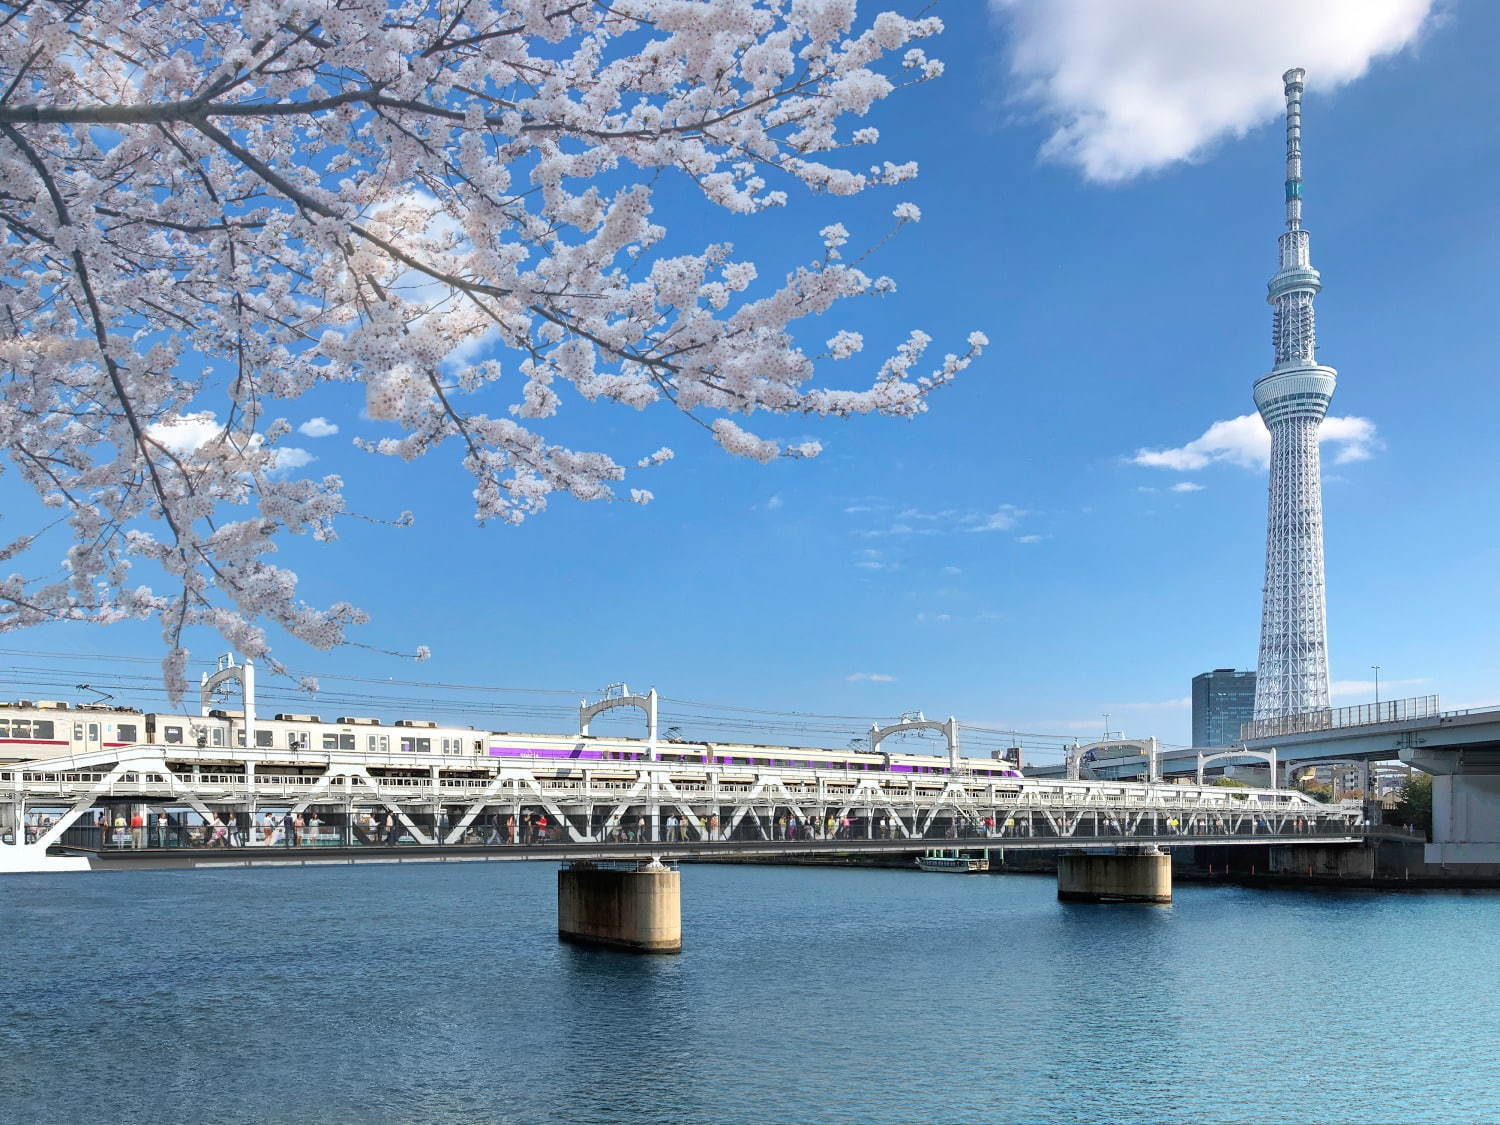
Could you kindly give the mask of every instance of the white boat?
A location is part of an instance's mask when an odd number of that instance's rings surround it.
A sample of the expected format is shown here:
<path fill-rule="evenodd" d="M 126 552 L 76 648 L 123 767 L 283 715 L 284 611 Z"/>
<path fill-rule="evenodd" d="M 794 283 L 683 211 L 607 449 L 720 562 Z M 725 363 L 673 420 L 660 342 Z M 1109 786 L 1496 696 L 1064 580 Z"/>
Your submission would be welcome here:
<path fill-rule="evenodd" d="M 989 862 L 987 858 L 968 856 L 962 854 L 956 850 L 938 849 L 928 851 L 916 860 L 917 865 L 921 870 L 931 872 L 962 873 L 983 873 L 989 871 Z"/>

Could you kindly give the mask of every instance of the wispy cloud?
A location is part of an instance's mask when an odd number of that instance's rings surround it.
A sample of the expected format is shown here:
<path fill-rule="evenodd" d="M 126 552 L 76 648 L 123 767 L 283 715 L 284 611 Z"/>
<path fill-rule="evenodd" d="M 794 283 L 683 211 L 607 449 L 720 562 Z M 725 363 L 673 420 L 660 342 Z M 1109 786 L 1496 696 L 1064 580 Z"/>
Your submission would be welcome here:
<path fill-rule="evenodd" d="M 859 672 L 850 674 L 845 677 L 847 682 L 856 683 L 862 682 L 879 683 L 891 683 L 897 681 L 895 676 L 883 673 L 873 673 Z"/>
<path fill-rule="evenodd" d="M 1170 487 L 1170 491 L 1177 493 L 1191 493 L 1205 490 L 1204 486 L 1195 482 L 1189 481 L 1183 481 L 1174 484 Z"/>
<path fill-rule="evenodd" d="M 883 552 L 877 549 L 866 549 L 860 552 L 855 564 L 857 568 L 874 571 L 893 571 L 901 569 L 901 563 L 886 559 Z"/>
<path fill-rule="evenodd" d="M 1217 463 L 1225 463 L 1251 469 L 1266 469 L 1269 464 L 1271 441 L 1269 432 L 1258 414 L 1249 414 L 1214 422 L 1203 434 L 1182 446 L 1159 449 L 1140 449 L 1129 460 L 1136 465 L 1185 472 L 1196 471 Z M 1325 418 L 1319 429 L 1319 441 L 1336 449 L 1334 464 L 1367 460 L 1382 448 L 1375 424 L 1367 418 L 1351 416 Z"/>
<path fill-rule="evenodd" d="M 991 0 L 991 6 L 1008 23 L 1009 65 L 1021 100 L 1035 107 L 1053 129 L 1041 151 L 1045 158 L 1071 164 L 1093 181 L 1117 182 L 1199 156 L 1218 139 L 1239 135 L 1275 117 L 1281 108 L 1280 73 L 1290 65 L 1306 66 L 1312 89 L 1331 89 L 1361 77 L 1375 59 L 1401 50 L 1416 39 L 1434 8 L 1434 0 L 1224 0 L 1183 4 L 1182 0 Z"/>
<path fill-rule="evenodd" d="M 1020 544 L 1031 545 L 1037 544 L 1047 540 L 1050 536 L 1038 534 L 1028 534 L 1015 537 L 1015 542 Z"/>
<path fill-rule="evenodd" d="M 770 497 L 765 504 L 765 508 L 772 511 L 780 509 L 784 503 L 783 499 L 779 493 Z"/>

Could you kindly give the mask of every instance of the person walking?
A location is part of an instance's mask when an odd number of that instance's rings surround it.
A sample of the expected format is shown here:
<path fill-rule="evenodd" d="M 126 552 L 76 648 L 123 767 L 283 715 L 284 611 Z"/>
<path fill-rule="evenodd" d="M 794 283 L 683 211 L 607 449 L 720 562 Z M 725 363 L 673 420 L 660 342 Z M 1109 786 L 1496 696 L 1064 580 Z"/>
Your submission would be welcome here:
<path fill-rule="evenodd" d="M 511 814 L 506 817 L 506 833 L 509 843 L 513 845 L 518 844 L 518 827 L 515 815 Z"/>
<path fill-rule="evenodd" d="M 282 818 L 282 842 L 285 847 L 292 848 L 296 846 L 296 818 L 289 808 Z"/>

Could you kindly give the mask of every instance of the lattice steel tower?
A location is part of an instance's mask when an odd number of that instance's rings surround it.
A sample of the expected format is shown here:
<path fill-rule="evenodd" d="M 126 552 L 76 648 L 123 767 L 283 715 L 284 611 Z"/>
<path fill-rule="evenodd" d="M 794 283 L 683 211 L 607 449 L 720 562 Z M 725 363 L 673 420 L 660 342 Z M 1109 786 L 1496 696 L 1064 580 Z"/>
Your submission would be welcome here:
<path fill-rule="evenodd" d="M 1329 708 L 1329 694 L 1320 463 L 1318 432 L 1335 387 L 1336 372 L 1316 360 L 1314 298 L 1321 288 L 1319 272 L 1310 266 L 1308 232 L 1301 227 L 1301 100 L 1304 70 L 1292 69 L 1284 74 L 1286 105 L 1286 230 L 1280 237 L 1279 269 L 1268 284 L 1268 300 L 1274 306 L 1273 331 L 1275 366 L 1254 384 L 1254 400 L 1272 436 L 1263 609 L 1254 714 L 1257 720 Z"/>

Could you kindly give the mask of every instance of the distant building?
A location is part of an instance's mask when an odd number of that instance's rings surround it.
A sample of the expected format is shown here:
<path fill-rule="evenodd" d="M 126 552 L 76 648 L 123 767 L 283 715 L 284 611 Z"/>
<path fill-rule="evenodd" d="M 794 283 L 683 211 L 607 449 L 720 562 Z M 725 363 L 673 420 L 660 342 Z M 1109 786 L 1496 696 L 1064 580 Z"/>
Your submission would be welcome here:
<path fill-rule="evenodd" d="M 1192 739 L 1194 747 L 1223 747 L 1239 745 L 1241 724 L 1253 719 L 1256 689 L 1256 673 L 1225 668 L 1197 675 L 1192 679 Z"/>

